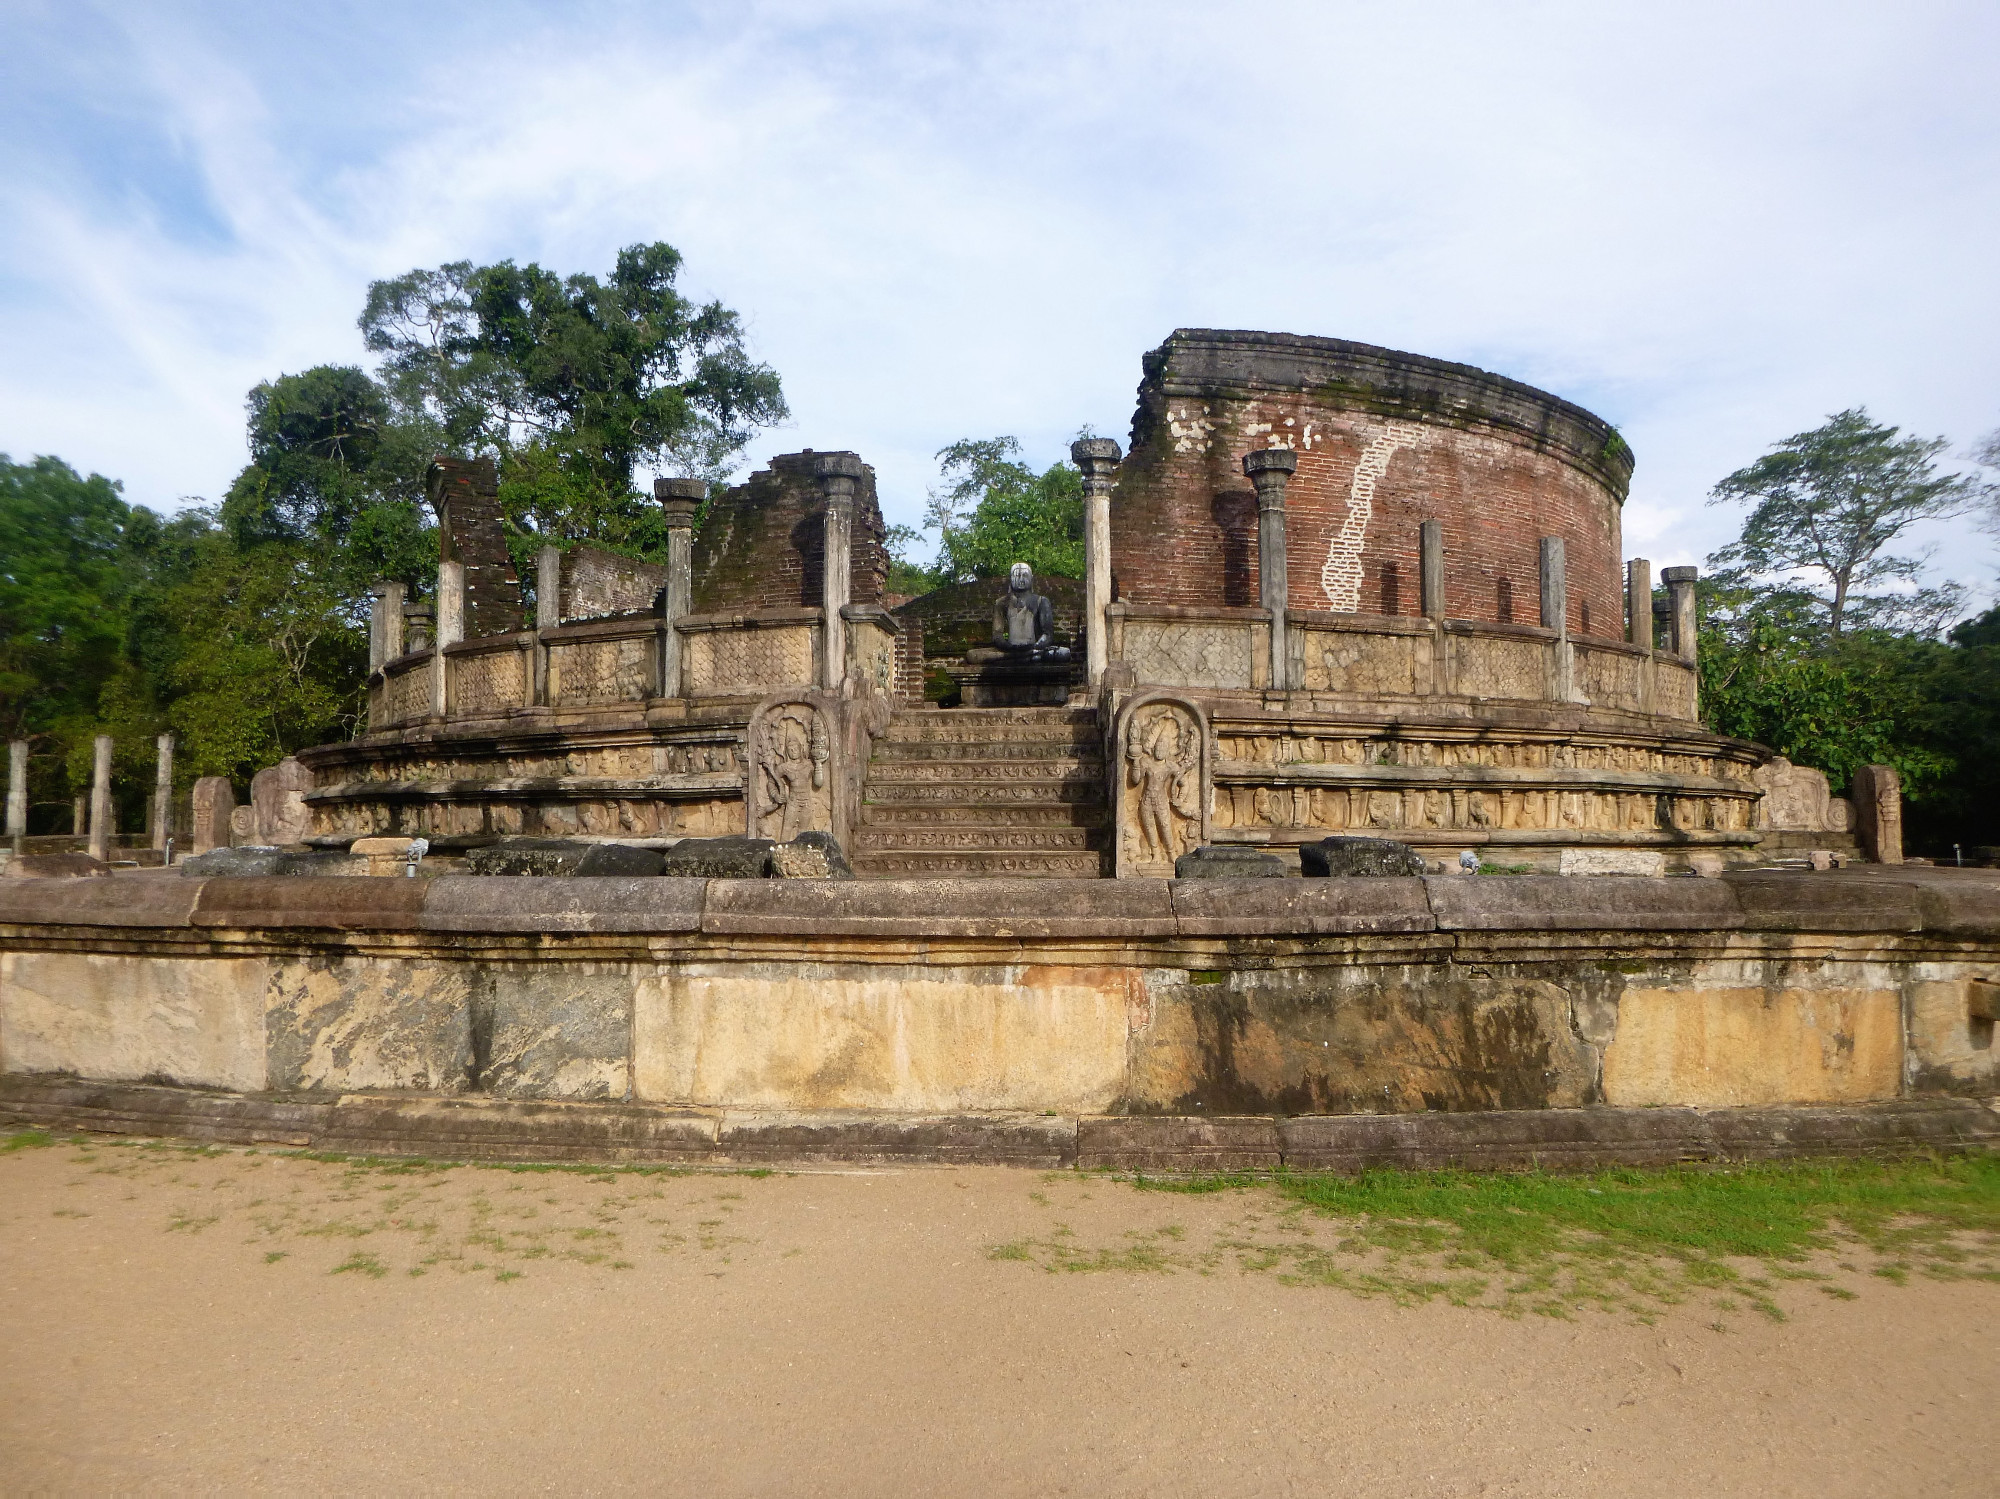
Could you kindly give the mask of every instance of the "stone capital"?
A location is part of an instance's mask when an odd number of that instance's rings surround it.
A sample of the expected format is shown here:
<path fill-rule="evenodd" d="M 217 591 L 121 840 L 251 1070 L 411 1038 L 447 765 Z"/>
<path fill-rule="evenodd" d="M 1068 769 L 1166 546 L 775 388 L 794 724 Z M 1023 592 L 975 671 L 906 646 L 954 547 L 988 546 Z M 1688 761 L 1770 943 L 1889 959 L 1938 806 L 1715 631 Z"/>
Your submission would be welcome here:
<path fill-rule="evenodd" d="M 1660 575 L 1662 583 L 1670 586 L 1675 584 L 1696 582 L 1700 570 L 1693 566 L 1679 566 L 1663 568 Z"/>
<path fill-rule="evenodd" d="M 1112 480 L 1112 474 L 1122 458 L 1120 446 L 1115 440 L 1107 438 L 1083 438 L 1073 443 L 1070 449 L 1072 460 L 1081 471 L 1086 491 L 1096 493 L 1108 488 Z"/>
<path fill-rule="evenodd" d="M 843 507 L 850 506 L 859 481 L 867 470 L 857 455 L 851 452 L 814 454 L 810 470 L 829 506 Z"/>
<path fill-rule="evenodd" d="M 1283 484 L 1297 469 L 1297 455 L 1293 450 L 1286 448 L 1267 448 L 1246 453 L 1242 461 L 1243 472 L 1255 482 L 1272 482 Z"/>

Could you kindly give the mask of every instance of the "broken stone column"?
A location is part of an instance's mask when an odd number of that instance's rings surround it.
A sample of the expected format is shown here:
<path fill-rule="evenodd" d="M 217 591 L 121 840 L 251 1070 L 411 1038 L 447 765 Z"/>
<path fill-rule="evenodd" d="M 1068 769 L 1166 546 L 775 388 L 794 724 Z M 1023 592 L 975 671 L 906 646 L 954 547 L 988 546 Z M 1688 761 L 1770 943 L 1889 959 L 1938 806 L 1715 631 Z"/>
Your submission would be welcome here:
<path fill-rule="evenodd" d="M 830 690 L 840 690 L 846 676 L 846 621 L 841 611 L 851 602 L 851 538 L 855 492 L 866 469 L 857 455 L 847 452 L 816 455 L 812 471 L 823 495 L 822 601 L 824 612 L 823 649 L 819 684 Z"/>
<path fill-rule="evenodd" d="M 1088 683 L 1095 689 L 1108 661 L 1108 620 L 1105 612 L 1111 600 L 1109 499 L 1115 471 L 1122 457 L 1118 442 L 1107 438 L 1085 438 L 1071 444 L 1071 456 L 1081 472 L 1084 497 L 1085 595 L 1083 626 Z"/>
<path fill-rule="evenodd" d="M 681 636 L 676 623 L 691 612 L 693 529 L 708 487 L 705 481 L 685 478 L 662 478 L 655 481 L 655 493 L 668 530 L 667 574 L 662 595 L 660 695 L 678 698 L 683 694 Z"/>
<path fill-rule="evenodd" d="M 1654 645 L 1651 563 L 1646 559 L 1630 559 L 1627 564 L 1627 642 L 1652 650 Z"/>
<path fill-rule="evenodd" d="M 265 846 L 300 845 L 310 830 L 312 820 L 303 795 L 314 785 L 312 774 L 296 758 L 288 757 L 260 771 L 252 779 L 250 791 L 255 843 Z"/>
<path fill-rule="evenodd" d="M 228 777 L 210 776 L 197 779 L 192 790 L 192 853 L 196 855 L 232 846 L 231 817 L 235 809 L 233 787 Z"/>
<path fill-rule="evenodd" d="M 110 856 L 113 814 L 111 791 L 111 779 L 114 742 L 111 736 L 100 735 L 94 738 L 93 783 L 90 804 L 88 851 L 93 858 L 108 863 Z"/>
<path fill-rule="evenodd" d="M 87 795 L 76 795 L 72 801 L 72 836 L 85 836 L 87 826 L 88 799 Z"/>
<path fill-rule="evenodd" d="M 1441 520 L 1431 519 L 1420 523 L 1420 582 L 1421 612 L 1430 619 L 1441 620 L 1445 617 L 1444 552 Z"/>
<path fill-rule="evenodd" d="M 370 674 L 401 655 L 404 632 L 404 611 L 407 591 L 403 583 L 383 580 L 371 584 L 370 637 Z"/>
<path fill-rule="evenodd" d="M 561 550 L 554 546 L 545 546 L 539 549 L 537 556 L 536 627 L 543 630 L 556 628 L 562 623 Z"/>
<path fill-rule="evenodd" d="M 438 577 L 436 633 L 432 665 L 432 713 L 442 718 L 448 711 L 448 665 L 444 648 L 465 639 L 465 568 L 460 562 L 448 560 L 440 562 Z"/>
<path fill-rule="evenodd" d="M 408 629 L 407 642 L 407 653 L 420 654 L 431 650 L 434 619 L 434 611 L 431 605 L 419 601 L 405 605 L 402 612 Z"/>
<path fill-rule="evenodd" d="M 1269 673 L 1269 686 L 1274 690 L 1286 690 L 1291 686 L 1288 669 L 1287 630 L 1288 583 L 1286 554 L 1286 487 L 1297 466 L 1297 454 L 1288 448 L 1269 448 L 1244 455 L 1243 470 L 1256 488 L 1258 503 L 1259 576 L 1260 606 L 1271 613 Z"/>
<path fill-rule="evenodd" d="M 1903 864 L 1900 775 L 1892 766 L 1867 764 L 1854 772 L 1851 789 L 1860 843 L 1866 856 L 1880 864 Z"/>
<path fill-rule="evenodd" d="M 173 831 L 173 774 L 176 737 L 169 733 L 159 735 L 156 740 L 157 757 L 155 794 L 153 800 L 152 847 L 164 853 Z"/>
<path fill-rule="evenodd" d="M 1567 632 L 1566 560 L 1564 539 L 1558 536 L 1548 536 L 1540 539 L 1540 621 L 1543 628 L 1554 630 L 1566 636 Z"/>
<path fill-rule="evenodd" d="M 1669 591 L 1670 644 L 1673 651 L 1684 661 L 1691 665 L 1696 662 L 1698 653 L 1698 622 L 1696 602 L 1696 582 L 1699 570 L 1691 565 L 1663 569 L 1661 576 Z"/>
<path fill-rule="evenodd" d="M 16 857 L 24 855 L 28 812 L 28 773 L 29 745 L 27 741 L 12 741 L 9 746 L 9 776 L 7 800 L 7 831 L 12 851 Z"/>

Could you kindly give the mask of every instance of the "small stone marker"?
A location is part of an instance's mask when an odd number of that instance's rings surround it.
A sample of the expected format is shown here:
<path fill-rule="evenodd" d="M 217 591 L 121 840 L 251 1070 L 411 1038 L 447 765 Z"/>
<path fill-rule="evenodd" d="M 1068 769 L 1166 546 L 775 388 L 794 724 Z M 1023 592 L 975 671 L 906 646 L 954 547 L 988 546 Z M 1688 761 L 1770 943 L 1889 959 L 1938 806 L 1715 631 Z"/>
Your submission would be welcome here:
<path fill-rule="evenodd" d="M 255 840 L 259 845 L 282 846 L 300 844 L 310 830 L 311 820 L 303 795 L 314 785 L 311 773 L 295 758 L 288 757 L 256 773 L 251 782 L 251 804 Z"/>
<path fill-rule="evenodd" d="M 1369 876 L 1380 877 L 1403 877 L 1420 875 L 1425 872 L 1424 860 L 1411 847 L 1394 840 L 1354 836 L 1334 836 L 1303 845 L 1300 851 L 1302 874 L 1312 878 Z"/>
<path fill-rule="evenodd" d="M 684 839 L 664 852 L 662 873 L 667 876 L 691 878 L 766 878 L 771 871 L 774 840 L 733 835 L 721 837 Z"/>
<path fill-rule="evenodd" d="M 211 776 L 197 779 L 192 790 L 192 852 L 198 855 L 231 845 L 232 815 L 236 809 L 232 784 L 227 777 Z"/>
<path fill-rule="evenodd" d="M 808 831 L 801 833 L 788 843 L 775 844 L 770 851 L 770 873 L 776 878 L 853 879 L 853 871 L 840 846 L 829 833 Z"/>
<path fill-rule="evenodd" d="M 1665 874 L 1665 859 L 1662 853 L 1651 851 L 1611 849 L 1563 849 L 1558 872 L 1563 875 L 1605 875 L 1659 877 Z"/>

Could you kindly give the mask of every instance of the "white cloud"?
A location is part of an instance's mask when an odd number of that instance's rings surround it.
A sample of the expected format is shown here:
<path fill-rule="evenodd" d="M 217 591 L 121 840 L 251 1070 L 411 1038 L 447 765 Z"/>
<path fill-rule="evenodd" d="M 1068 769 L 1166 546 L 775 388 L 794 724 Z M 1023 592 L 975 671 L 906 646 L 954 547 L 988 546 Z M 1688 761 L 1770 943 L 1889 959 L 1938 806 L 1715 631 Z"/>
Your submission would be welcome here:
<path fill-rule="evenodd" d="M 267 9 L 128 7 L 74 23 L 48 10 L 18 38 L 50 77 L 91 77 L 82 94 L 46 92 L 5 167 L 0 292 L 12 358 L 0 372 L 0 448 L 58 454 L 120 477 L 148 504 L 220 491 L 241 459 L 241 395 L 256 378 L 362 354 L 352 325 L 367 279 L 447 259 L 512 257 L 601 272 L 623 243 L 664 237 L 685 252 L 689 287 L 741 309 L 760 353 L 784 374 L 796 421 L 752 450 L 853 447 L 878 466 L 892 511 L 914 521 L 936 449 L 957 436 L 1015 432 L 1046 462 L 1082 422 L 1122 437 L 1143 353 L 1176 325 L 1264 327 L 1345 336 L 1471 361 L 1558 391 L 1620 424 L 1640 456 L 1626 539 L 1661 562 L 1693 560 L 1728 536 L 1729 517 L 1700 503 L 1709 484 L 1777 439 L 1847 405 L 1964 443 L 2000 423 L 2000 305 L 1987 264 L 2000 222 L 2000 108 L 1983 75 L 2000 19 L 1979 7 L 1519 5 L 804 5 L 359 8 L 325 22 L 269 18 Z M 1984 585 L 1992 552 L 1957 527 L 1950 570 Z M 103 143 L 139 141 L 130 159 L 180 164 L 150 177 Z"/>

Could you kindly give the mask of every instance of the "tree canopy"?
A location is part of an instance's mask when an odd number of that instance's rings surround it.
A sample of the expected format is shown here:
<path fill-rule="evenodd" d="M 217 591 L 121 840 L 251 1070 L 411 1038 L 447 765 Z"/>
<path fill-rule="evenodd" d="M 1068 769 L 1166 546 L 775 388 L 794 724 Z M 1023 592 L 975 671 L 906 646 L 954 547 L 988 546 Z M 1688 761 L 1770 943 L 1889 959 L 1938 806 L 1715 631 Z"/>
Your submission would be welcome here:
<path fill-rule="evenodd" d="M 1039 474 L 1022 461 L 1020 444 L 1011 435 L 986 439 L 962 439 L 937 452 L 943 484 L 930 492 L 926 525 L 941 535 L 932 574 L 936 583 L 952 583 L 1005 573 L 1014 562 L 1027 562 L 1037 573 L 1080 579 L 1084 568 L 1082 476 L 1074 466 L 1060 460 Z"/>

